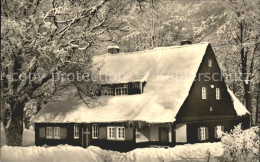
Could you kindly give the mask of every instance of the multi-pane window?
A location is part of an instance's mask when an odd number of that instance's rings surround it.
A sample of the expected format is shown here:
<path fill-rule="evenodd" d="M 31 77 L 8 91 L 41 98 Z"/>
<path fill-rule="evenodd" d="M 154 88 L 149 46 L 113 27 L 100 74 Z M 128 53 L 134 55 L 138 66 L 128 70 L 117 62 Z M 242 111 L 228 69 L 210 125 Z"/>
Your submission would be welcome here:
<path fill-rule="evenodd" d="M 216 99 L 219 100 L 220 100 L 220 89 L 218 88 L 216 88 Z"/>
<path fill-rule="evenodd" d="M 46 138 L 48 139 L 52 139 L 53 137 L 53 127 L 47 127 L 46 132 Z"/>
<path fill-rule="evenodd" d="M 208 61 L 208 66 L 211 67 L 212 67 L 212 60 L 210 58 Z"/>
<path fill-rule="evenodd" d="M 115 95 L 127 95 L 128 94 L 128 90 L 127 85 L 125 85 L 121 87 L 117 87 L 115 90 Z"/>
<path fill-rule="evenodd" d="M 108 127 L 107 128 L 107 139 L 114 140 L 124 140 L 125 138 L 125 128 L 122 126 L 117 126 L 119 127 L 114 126 L 110 126 Z"/>
<path fill-rule="evenodd" d="M 202 99 L 206 99 L 206 94 L 207 96 L 206 92 L 207 94 L 206 89 L 206 87 L 202 87 Z"/>
<path fill-rule="evenodd" d="M 206 127 L 199 127 L 198 130 L 198 139 L 202 141 L 205 140 L 209 139 L 208 138 L 208 128 Z"/>
<path fill-rule="evenodd" d="M 125 139 L 125 128 L 123 127 L 117 127 L 117 139 L 125 140 L 123 139 Z"/>
<path fill-rule="evenodd" d="M 107 127 L 107 139 L 115 139 L 115 127 Z"/>
<path fill-rule="evenodd" d="M 97 139 L 98 137 L 98 125 L 94 124 L 96 125 L 92 125 L 92 137 L 93 139 Z"/>
<path fill-rule="evenodd" d="M 220 125 L 217 125 L 215 128 L 215 138 L 219 138 L 217 139 L 221 138 L 224 131 L 224 126 Z"/>
<path fill-rule="evenodd" d="M 60 139 L 60 127 L 54 127 L 54 139 Z"/>
<path fill-rule="evenodd" d="M 78 124 L 75 124 L 74 127 L 74 138 L 79 138 L 79 128 Z"/>
<path fill-rule="evenodd" d="M 115 91 L 115 95 L 127 95 L 128 93 L 128 88 L 126 87 L 118 87 L 120 88 L 116 88 Z"/>
<path fill-rule="evenodd" d="M 102 90 L 102 95 L 113 95 L 113 88 L 109 88 L 107 87 L 103 89 Z"/>

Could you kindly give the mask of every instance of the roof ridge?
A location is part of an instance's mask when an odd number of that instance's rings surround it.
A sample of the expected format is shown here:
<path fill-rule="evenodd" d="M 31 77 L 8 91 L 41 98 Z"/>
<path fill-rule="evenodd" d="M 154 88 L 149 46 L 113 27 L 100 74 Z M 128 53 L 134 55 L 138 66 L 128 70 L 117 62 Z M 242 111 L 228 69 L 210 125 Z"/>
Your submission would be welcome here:
<path fill-rule="evenodd" d="M 121 53 L 113 54 L 107 53 L 95 56 L 94 56 L 95 58 L 99 57 L 108 56 L 113 56 L 111 57 L 116 56 L 126 55 L 130 55 L 141 54 L 139 53 L 145 54 L 144 52 L 154 51 L 161 50 L 163 51 L 165 49 L 172 49 L 183 48 L 192 46 L 197 45 L 206 44 L 210 44 L 210 42 L 198 42 L 200 43 L 193 44 L 183 45 L 171 46 L 157 47 L 150 49 L 143 50 L 139 51 L 125 52 L 119 52 Z"/>

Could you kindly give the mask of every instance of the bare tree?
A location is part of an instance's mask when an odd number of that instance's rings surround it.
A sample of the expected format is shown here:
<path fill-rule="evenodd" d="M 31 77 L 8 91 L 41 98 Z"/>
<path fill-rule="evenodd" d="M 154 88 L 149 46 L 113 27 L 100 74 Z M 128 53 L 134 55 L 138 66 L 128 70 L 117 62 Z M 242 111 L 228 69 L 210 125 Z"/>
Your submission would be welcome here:
<path fill-rule="evenodd" d="M 13 1 L 1 0 L 1 71 L 2 75 L 1 82 L 1 120 L 4 124 L 6 135 L 7 145 L 22 145 L 23 123 L 24 108 L 26 103 L 32 100 L 47 102 L 49 98 L 62 88 L 72 84 L 78 88 L 79 95 L 84 95 L 91 99 L 94 98 L 98 85 L 92 81 L 90 77 L 86 79 L 82 82 L 73 80 L 64 81 L 57 78 L 56 74 L 65 74 L 79 72 L 84 73 L 91 73 L 92 63 L 92 56 L 98 46 L 96 42 L 107 36 L 105 33 L 110 26 L 107 24 L 112 24 L 111 14 L 116 14 L 111 12 L 111 8 L 115 8 L 114 4 L 107 0 L 94 1 L 90 0 L 80 0 L 76 1 L 66 0 L 48 0 L 44 1 L 38 0 L 15 0 Z M 83 101 L 87 104 L 90 101 Z M 120 2 L 118 5 L 120 9 Z"/>
<path fill-rule="evenodd" d="M 227 22 L 222 25 L 222 35 L 220 38 L 222 44 L 229 48 L 225 48 L 226 52 L 225 53 L 227 61 L 229 60 L 233 70 L 230 70 L 234 73 L 238 72 L 242 90 L 239 87 L 238 90 L 240 90 L 244 93 L 243 97 L 245 102 L 246 107 L 252 114 L 252 97 L 256 97 L 252 93 L 256 85 L 257 78 L 258 80 L 260 76 L 256 74 L 260 72 L 259 71 L 260 45 L 260 32 L 259 27 L 260 23 L 259 8 L 259 1 L 249 0 L 250 1 L 238 0 L 229 0 L 227 4 L 227 13 L 228 17 Z M 253 113 L 251 116 L 251 124 L 252 120 Z M 236 80 L 236 85 L 239 86 L 237 82 Z"/>

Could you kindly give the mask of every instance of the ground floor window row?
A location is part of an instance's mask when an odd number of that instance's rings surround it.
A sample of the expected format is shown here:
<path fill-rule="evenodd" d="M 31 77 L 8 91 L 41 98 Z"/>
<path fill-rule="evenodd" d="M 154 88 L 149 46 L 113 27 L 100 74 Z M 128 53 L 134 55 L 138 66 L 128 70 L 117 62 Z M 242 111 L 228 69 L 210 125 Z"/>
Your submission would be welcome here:
<path fill-rule="evenodd" d="M 188 140 L 187 138 L 188 134 L 187 130 L 187 125 L 185 124 L 176 124 L 176 142 L 182 142 L 186 143 Z M 209 139 L 209 132 L 209 128 L 206 126 L 199 126 L 201 127 L 197 127 L 197 140 L 200 141 L 205 141 Z M 224 126 L 222 125 L 216 125 L 214 128 L 214 135 L 215 139 L 220 139 L 224 131 Z"/>
<path fill-rule="evenodd" d="M 65 139 L 67 136 L 67 128 L 65 127 L 52 127 L 48 126 L 46 127 L 40 127 L 39 130 L 39 136 L 40 138 L 53 139 Z M 107 139 L 110 140 L 125 140 L 125 127 L 123 126 L 107 126 Z M 98 139 L 99 129 L 98 131 L 98 126 L 97 124 L 93 124 L 92 127 L 92 138 L 94 139 Z M 78 139 L 79 137 L 79 126 L 78 124 L 74 124 L 73 130 L 74 135 L 74 139 Z"/>
<path fill-rule="evenodd" d="M 67 136 L 67 128 L 65 127 L 52 127 L 46 126 L 48 127 L 43 127 L 39 128 L 39 136 L 40 138 L 53 139 L 65 139 Z M 125 127 L 123 126 L 107 126 L 107 139 L 110 140 L 125 140 Z M 177 124 L 176 127 L 176 142 L 187 142 L 187 129 L 186 124 Z M 197 136 L 199 141 L 204 141 L 209 139 L 209 131 L 208 127 L 204 126 L 202 126 L 197 128 Z M 224 130 L 224 126 L 222 125 L 216 125 L 215 128 L 214 132 L 215 136 L 216 139 L 220 139 Z M 98 139 L 99 130 L 98 129 L 98 125 L 94 124 L 93 126 L 92 124 L 92 138 L 94 139 Z M 74 137 L 75 139 L 79 138 L 79 125 L 75 123 L 74 128 Z"/>

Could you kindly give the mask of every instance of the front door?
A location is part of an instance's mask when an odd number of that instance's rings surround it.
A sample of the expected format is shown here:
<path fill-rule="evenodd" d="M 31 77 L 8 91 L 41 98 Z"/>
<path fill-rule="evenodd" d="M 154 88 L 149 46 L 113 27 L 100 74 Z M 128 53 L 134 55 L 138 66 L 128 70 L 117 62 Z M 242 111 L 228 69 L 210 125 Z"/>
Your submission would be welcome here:
<path fill-rule="evenodd" d="M 160 127 L 159 130 L 159 136 L 160 142 L 169 142 L 169 128 L 167 127 Z"/>
<path fill-rule="evenodd" d="M 88 126 L 82 126 L 82 147 L 87 148 L 89 146 L 90 138 L 90 130 Z"/>

